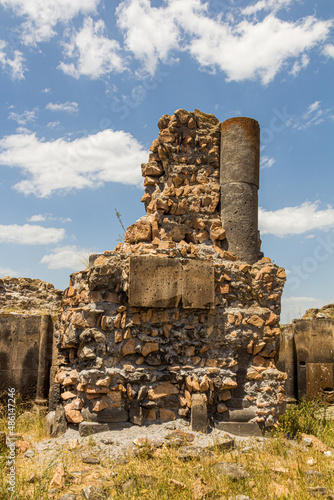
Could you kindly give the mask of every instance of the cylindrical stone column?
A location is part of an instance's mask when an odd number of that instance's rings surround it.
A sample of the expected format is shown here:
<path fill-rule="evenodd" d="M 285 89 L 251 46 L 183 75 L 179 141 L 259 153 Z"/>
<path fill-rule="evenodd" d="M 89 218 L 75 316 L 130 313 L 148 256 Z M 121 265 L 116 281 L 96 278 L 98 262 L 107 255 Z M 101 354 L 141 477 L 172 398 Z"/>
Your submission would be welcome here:
<path fill-rule="evenodd" d="M 49 378 L 49 374 L 52 357 L 52 328 L 51 317 L 48 315 L 43 315 L 41 319 L 39 341 L 39 356 L 38 373 L 36 394 L 35 399 L 35 403 L 38 405 L 45 405 L 47 401 Z"/>
<path fill-rule="evenodd" d="M 243 117 L 235 117 L 227 120 L 221 124 L 221 148 L 220 171 L 221 197 L 221 213 L 222 225 L 226 232 L 226 238 L 228 246 L 228 250 L 237 255 L 239 259 L 251 264 L 255 263 L 258 259 L 259 252 L 258 235 L 258 199 L 259 177 L 260 131 L 258 122 L 254 119 Z"/>

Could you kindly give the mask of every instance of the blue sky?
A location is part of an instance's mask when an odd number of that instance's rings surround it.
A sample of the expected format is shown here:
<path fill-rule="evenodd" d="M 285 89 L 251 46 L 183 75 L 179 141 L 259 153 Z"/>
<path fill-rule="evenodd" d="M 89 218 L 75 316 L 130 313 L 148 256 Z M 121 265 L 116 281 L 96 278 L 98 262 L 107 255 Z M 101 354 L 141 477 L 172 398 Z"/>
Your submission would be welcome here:
<path fill-rule="evenodd" d="M 83 268 L 82 260 L 89 254 L 113 249 L 122 233 L 114 208 L 122 214 L 124 225 L 128 226 L 145 213 L 140 199 L 143 193 L 140 165 L 147 160 L 149 145 L 158 135 L 157 122 L 162 114 L 172 114 L 178 108 L 214 113 L 221 121 L 234 116 L 249 116 L 258 120 L 261 128 L 261 183 L 259 195 L 259 216 L 263 252 L 277 264 L 286 268 L 288 278 L 283 297 L 282 321 L 287 322 L 303 313 L 305 309 L 333 302 L 334 262 L 334 207 L 333 133 L 334 123 L 333 74 L 334 52 L 333 25 L 334 2 L 326 0 L 209 0 L 129 0 L 108 2 L 104 0 L 1 0 L 0 11 L 0 274 L 45 279 L 61 289 L 67 288 L 70 273 Z"/>

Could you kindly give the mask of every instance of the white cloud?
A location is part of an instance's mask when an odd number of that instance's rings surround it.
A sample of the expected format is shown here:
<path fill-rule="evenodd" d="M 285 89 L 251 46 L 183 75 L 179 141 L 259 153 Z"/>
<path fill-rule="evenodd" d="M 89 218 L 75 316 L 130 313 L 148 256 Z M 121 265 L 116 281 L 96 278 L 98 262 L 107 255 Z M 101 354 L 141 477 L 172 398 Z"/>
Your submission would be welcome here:
<path fill-rule="evenodd" d="M 309 57 L 305 54 L 302 54 L 301 58 L 296 60 L 290 72 L 293 76 L 297 76 L 297 75 L 301 70 L 302 69 L 306 68 L 310 61 Z"/>
<path fill-rule="evenodd" d="M 34 108 L 36 109 L 30 111 L 26 110 L 21 114 L 13 112 L 12 111 L 9 115 L 9 119 L 15 120 L 19 125 L 26 125 L 26 123 L 36 120 L 36 116 L 37 110 L 39 108 Z"/>
<path fill-rule="evenodd" d="M 294 118 L 292 121 L 293 128 L 300 130 L 304 130 L 310 127 L 319 125 L 328 119 L 333 118 L 332 112 L 330 108 L 323 108 L 321 102 L 322 101 L 317 100 L 308 106 L 307 110 L 300 116 Z"/>
<path fill-rule="evenodd" d="M 315 101 L 315 102 L 311 104 L 308 108 L 306 113 L 303 115 L 303 119 L 307 120 L 308 119 L 309 119 L 311 115 L 315 112 L 318 112 L 320 108 L 321 101 Z"/>
<path fill-rule="evenodd" d="M 329 115 L 330 111 L 329 109 L 323 110 L 320 105 L 322 101 L 317 101 L 312 104 L 309 107 L 307 111 L 302 117 L 305 123 L 299 128 L 307 128 L 313 125 L 317 125 L 323 122 L 328 115 Z"/>
<path fill-rule="evenodd" d="M 9 73 L 13 80 L 20 80 L 24 79 L 24 72 L 26 69 L 24 65 L 25 57 L 24 59 L 23 53 L 17 50 L 14 51 L 12 60 L 6 53 L 7 48 L 7 44 L 4 40 L 0 40 L 0 64 L 4 71 Z"/>
<path fill-rule="evenodd" d="M 152 7 L 149 0 L 131 0 L 121 2 L 116 10 L 116 15 L 118 18 L 118 24 L 125 34 L 125 45 L 128 50 L 132 52 L 135 56 L 142 64 L 145 70 L 152 75 L 156 70 L 159 61 L 168 62 L 172 59 L 171 52 L 180 49 L 180 45 L 181 37 L 180 28 L 176 21 L 176 18 L 170 7 L 171 2 L 167 2 L 167 8 L 162 7 L 158 8 Z M 189 13 L 192 14 L 193 6 L 193 1 L 179 2 L 190 6 Z M 183 18 L 179 21 L 183 23 Z"/>
<path fill-rule="evenodd" d="M 23 43 L 27 45 L 34 45 L 40 42 L 48 41 L 56 34 L 54 30 L 57 23 L 66 23 L 79 14 L 86 14 L 95 12 L 100 0 L 2 0 L 2 6 L 8 9 L 12 9 L 15 14 L 25 19 L 21 26 L 22 36 Z"/>
<path fill-rule="evenodd" d="M 117 23 L 124 35 L 124 48 L 117 40 L 109 38 L 103 19 L 95 21 L 88 15 L 95 13 L 100 0 L 3 0 L 2 5 L 25 19 L 21 26 L 23 42 L 28 45 L 50 40 L 55 34 L 55 28 L 58 23 L 67 23 L 79 14 L 86 16 L 80 29 L 69 28 L 65 30 L 67 41 L 63 42 L 64 58 L 57 67 L 66 74 L 78 79 L 82 75 L 95 79 L 112 72 L 120 73 L 127 69 L 127 62 L 123 50 L 140 62 L 142 71 L 153 76 L 159 63 L 175 63 L 180 53 L 189 53 L 202 68 L 211 72 L 220 71 L 225 73 L 227 81 L 238 81 L 259 79 L 264 84 L 271 82 L 280 71 L 285 70 L 295 76 L 309 64 L 311 49 L 322 46 L 327 40 L 333 21 L 319 19 L 315 15 L 288 21 L 278 17 L 278 10 L 289 7 L 294 0 L 260 0 L 244 8 L 236 6 L 224 17 L 222 12 L 215 16 L 209 11 L 210 3 L 203 0 L 166 0 L 158 7 L 153 6 L 151 0 L 122 0 L 116 9 Z M 0 62 L 10 67 L 16 78 L 23 78 L 23 54 L 16 51 L 14 60 L 8 60 L 0 48 Z M 334 57 L 334 45 L 327 43 L 322 50 L 327 57 Z"/>
<path fill-rule="evenodd" d="M 291 323 L 293 319 L 299 319 L 303 316 L 307 309 L 312 308 L 319 308 L 323 306 L 324 302 L 320 299 L 312 297 L 291 297 L 285 298 L 283 293 L 282 302 L 282 313 L 281 315 L 282 319 L 282 323 Z"/>
<path fill-rule="evenodd" d="M 334 59 L 334 45 L 332 44 L 326 44 L 323 50 L 323 54 Z"/>
<path fill-rule="evenodd" d="M 70 41 L 64 44 L 64 48 L 65 56 L 70 59 L 75 59 L 75 62 L 66 63 L 62 61 L 57 68 L 61 70 L 66 74 L 78 79 L 82 75 L 95 79 L 100 77 L 105 74 L 112 72 L 123 72 L 125 68 L 125 62 L 119 54 L 120 48 L 119 43 L 115 40 L 110 39 L 105 36 L 106 30 L 105 23 L 101 20 L 95 22 L 90 18 L 85 18 L 82 29 L 74 33 L 71 31 Z"/>
<path fill-rule="evenodd" d="M 118 182 L 137 186 L 141 184 L 141 163 L 147 160 L 148 153 L 138 141 L 127 132 L 107 129 L 96 134 L 70 141 L 61 138 L 53 141 L 46 141 L 38 139 L 35 134 L 21 134 L 4 137 L 0 142 L 0 164 L 20 168 L 27 179 L 21 181 L 14 186 L 16 190 L 25 194 L 33 194 L 39 197 L 46 197 L 55 192 L 67 190 L 89 188 L 96 188 L 107 182 Z"/>
<path fill-rule="evenodd" d="M 245 15 L 251 15 L 255 14 L 260 11 L 263 10 L 277 11 L 285 7 L 287 7 L 295 0 L 260 0 L 253 5 L 247 6 L 246 8 L 242 9 L 242 13 Z"/>
<path fill-rule="evenodd" d="M 208 3 L 204 3 L 200 0 L 166 0 L 164 7 L 152 7 L 150 0 L 123 0 L 116 10 L 119 26 L 125 34 L 125 46 L 142 63 L 144 70 L 151 74 L 154 73 L 159 62 L 171 62 L 178 51 L 189 52 L 202 68 L 212 71 L 218 70 L 226 73 L 228 81 L 240 81 L 248 79 L 260 79 L 263 84 L 268 84 L 281 70 L 289 67 L 295 76 L 309 61 L 307 54 L 312 48 L 322 43 L 328 35 L 333 22 L 320 20 L 313 16 L 306 17 L 295 22 L 283 21 L 276 16 L 277 4 L 280 8 L 292 2 L 285 0 L 263 0 L 252 6 L 254 13 L 264 9 L 271 12 L 261 19 L 245 17 L 245 11 L 236 8 L 234 15 L 223 20 L 222 15 L 212 19 L 208 13 Z M 247 16 L 252 13 L 248 7 Z"/>
<path fill-rule="evenodd" d="M 46 105 L 45 109 L 46 109 L 53 112 L 58 112 L 60 111 L 72 114 L 78 112 L 78 106 L 79 106 L 77 102 L 71 102 L 67 101 L 67 102 L 59 104 L 57 104 L 50 102 Z"/>
<path fill-rule="evenodd" d="M 48 216 L 40 214 L 36 214 L 26 219 L 30 222 L 39 222 L 46 221 Z"/>
<path fill-rule="evenodd" d="M 50 93 L 51 92 L 51 88 L 45 88 L 41 90 L 43 91 L 41 92 L 46 93 Z"/>
<path fill-rule="evenodd" d="M 16 130 L 17 134 L 31 134 L 32 132 L 32 131 L 24 127 L 18 127 Z"/>
<path fill-rule="evenodd" d="M 271 14 L 258 22 L 242 21 L 234 26 L 225 26 L 219 22 L 209 23 L 213 26 L 209 30 L 198 21 L 198 28 L 200 35 L 190 43 L 190 52 L 203 68 L 219 69 L 227 74 L 227 81 L 241 81 L 247 79 L 260 79 L 264 85 L 270 83 L 274 78 L 286 65 L 289 61 L 300 57 L 326 37 L 329 31 L 330 23 L 325 21 L 320 21 L 311 16 L 302 20 L 298 23 L 283 21 Z"/>
<path fill-rule="evenodd" d="M 54 128 L 58 126 L 59 124 L 60 126 L 60 122 L 59 121 L 55 121 L 53 122 L 49 122 L 47 125 L 48 128 Z"/>
<path fill-rule="evenodd" d="M 45 255 L 41 260 L 41 264 L 46 264 L 49 269 L 58 269 L 65 268 L 72 269 L 73 271 L 81 269 L 87 266 L 85 262 L 88 258 L 90 252 L 87 250 L 81 250 L 74 246 L 62 246 L 64 247 L 59 247 L 52 251 L 52 253 Z"/>
<path fill-rule="evenodd" d="M 26 219 L 30 222 L 40 222 L 48 220 L 57 221 L 55 220 L 60 221 L 64 223 L 73 221 L 72 220 L 72 219 L 68 217 L 67 218 L 59 217 L 55 217 L 50 214 L 36 214 Z"/>
<path fill-rule="evenodd" d="M 273 166 L 276 161 L 274 158 L 270 157 L 263 155 L 265 156 L 261 156 L 260 168 L 263 169 L 269 168 Z"/>
<path fill-rule="evenodd" d="M 15 225 L 0 225 L 0 242 L 3 243 L 19 244 L 32 245 L 43 245 L 59 243 L 64 237 L 65 233 L 64 229 L 50 228 L 45 228 L 41 226 L 25 224 L 25 225 Z"/>
<path fill-rule="evenodd" d="M 18 277 L 19 275 L 20 274 L 16 271 L 8 267 L 1 267 L 0 265 L 0 277 L 8 276 L 13 277 Z"/>
<path fill-rule="evenodd" d="M 301 234 L 311 230 L 317 229 L 324 230 L 334 227 L 334 209 L 330 206 L 323 210 L 318 209 L 318 202 L 315 203 L 305 202 L 299 206 L 293 207 L 287 207 L 273 211 L 267 211 L 260 207 L 259 210 L 259 226 L 261 234 L 272 234 L 281 237 L 292 235 Z"/>

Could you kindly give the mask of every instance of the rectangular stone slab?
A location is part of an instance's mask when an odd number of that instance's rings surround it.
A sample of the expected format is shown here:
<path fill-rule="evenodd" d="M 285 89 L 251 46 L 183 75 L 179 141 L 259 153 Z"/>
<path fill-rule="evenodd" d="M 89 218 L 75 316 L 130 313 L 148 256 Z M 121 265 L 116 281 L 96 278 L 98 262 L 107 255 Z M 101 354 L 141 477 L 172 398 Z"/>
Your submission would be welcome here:
<path fill-rule="evenodd" d="M 132 256 L 130 260 L 129 295 L 129 303 L 131 307 L 166 308 L 177 307 L 181 299 L 182 287 L 182 267 L 180 261 L 177 259 L 162 258 L 154 256 Z"/>
<path fill-rule="evenodd" d="M 212 264 L 207 262 L 195 260 L 190 260 L 183 264 L 182 289 L 182 302 L 183 308 L 203 309 L 214 308 L 215 297 L 214 282 L 214 269 Z"/>
<path fill-rule="evenodd" d="M 248 436 L 257 436 L 261 437 L 263 434 L 258 424 L 254 422 L 215 422 L 214 427 L 218 429 L 229 433 L 233 435 L 245 437 Z"/>
<path fill-rule="evenodd" d="M 133 426 L 133 424 L 129 422 L 115 423 L 108 423 L 88 422 L 84 421 L 79 424 L 79 436 L 84 437 L 89 436 L 93 434 L 111 431 L 116 430 L 122 430 L 125 428 L 129 428 Z"/>
<path fill-rule="evenodd" d="M 334 363 L 306 363 L 306 396 L 309 398 L 318 397 L 321 389 L 333 390 L 333 372 Z"/>
<path fill-rule="evenodd" d="M 208 432 L 207 423 L 207 401 L 205 395 L 201 394 L 192 394 L 191 418 L 191 431 L 201 432 L 206 434 Z"/>
<path fill-rule="evenodd" d="M 213 265 L 207 262 L 196 260 L 190 260 L 182 264 L 180 260 L 161 257 L 149 256 L 132 256 L 130 260 L 129 303 L 131 307 L 165 308 L 178 307 L 182 296 L 182 307 L 186 309 L 203 309 L 214 308 L 215 295 L 214 286 L 214 272 Z"/>
<path fill-rule="evenodd" d="M 88 408 L 84 408 L 82 412 L 83 417 L 87 422 L 110 423 L 121 423 L 129 421 L 129 415 L 128 411 L 123 408 L 114 408 L 110 407 L 98 412 L 91 412 Z"/>

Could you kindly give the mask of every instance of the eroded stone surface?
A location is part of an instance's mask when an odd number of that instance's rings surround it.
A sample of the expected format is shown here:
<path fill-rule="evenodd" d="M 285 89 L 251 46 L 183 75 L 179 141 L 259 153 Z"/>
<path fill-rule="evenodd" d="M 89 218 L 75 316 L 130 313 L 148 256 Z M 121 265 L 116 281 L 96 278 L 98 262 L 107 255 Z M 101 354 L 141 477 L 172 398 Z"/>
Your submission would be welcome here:
<path fill-rule="evenodd" d="M 182 267 L 180 261 L 166 258 L 145 257 L 138 256 L 130 258 L 129 304 L 134 307 L 177 307 L 181 299 L 182 287 Z"/>
<path fill-rule="evenodd" d="M 214 290 L 214 269 L 211 263 L 203 261 L 193 260 L 183 263 L 178 259 L 171 259 L 151 256 L 149 257 L 140 257 L 130 257 L 129 302 L 131 306 L 136 307 L 166 308 L 171 307 L 177 307 L 182 299 L 182 308 L 203 309 L 214 308 L 215 291 Z"/>
<path fill-rule="evenodd" d="M 183 272 L 182 275 L 182 304 L 183 308 L 203 309 L 214 308 L 215 297 L 214 284 L 214 268 L 212 263 L 194 260 L 191 260 L 182 265 Z"/>

